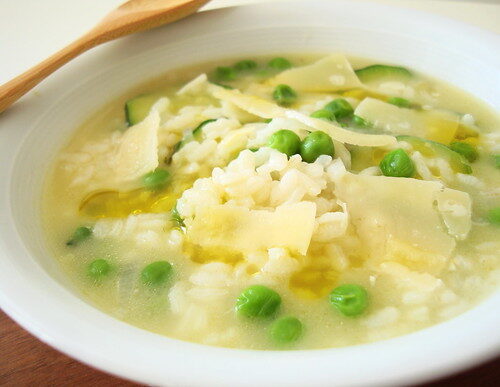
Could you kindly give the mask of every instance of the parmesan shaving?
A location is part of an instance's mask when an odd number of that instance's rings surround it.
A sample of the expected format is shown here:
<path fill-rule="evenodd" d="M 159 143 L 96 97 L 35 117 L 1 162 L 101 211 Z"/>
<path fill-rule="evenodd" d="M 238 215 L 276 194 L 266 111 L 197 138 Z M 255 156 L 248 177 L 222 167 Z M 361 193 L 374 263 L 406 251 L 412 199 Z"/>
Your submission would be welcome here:
<path fill-rule="evenodd" d="M 331 92 L 359 87 L 363 86 L 362 85 L 345 56 L 341 54 L 334 54 L 319 60 L 312 64 L 286 70 L 269 80 L 269 84 L 275 86 L 281 84 L 285 84 L 299 91 L 322 92 Z"/>
<path fill-rule="evenodd" d="M 300 122 L 305 125 L 314 130 L 320 130 L 329 134 L 333 139 L 342 143 L 363 146 L 386 146 L 395 144 L 397 141 L 393 136 L 385 135 L 376 135 L 359 133 L 347 130 L 331 123 L 320 119 L 310 117 L 292 109 L 286 109 L 257 97 L 244 94 L 237 90 L 229 90 L 211 84 L 211 88 L 213 96 L 224 101 L 228 101 L 240 108 L 250 113 L 263 118 L 290 118 Z"/>
<path fill-rule="evenodd" d="M 447 204 L 451 201 L 471 206 L 467 194 L 446 188 L 439 182 L 380 176 L 357 175 L 347 172 L 335 177 L 335 192 L 338 198 L 346 203 L 349 214 L 362 241 L 369 246 L 373 262 L 396 261 L 416 270 L 437 274 L 443 269 L 455 246 L 455 236 L 463 237 L 468 233 L 470 218 L 470 207 L 464 207 L 464 211 L 451 212 L 452 208 Z M 438 208 L 434 205 L 437 200 Z"/>
<path fill-rule="evenodd" d="M 160 98 L 153 106 L 148 116 L 142 121 L 128 129 L 122 137 L 116 153 L 113 159 L 113 171 L 107 186 L 121 184 L 132 183 L 145 174 L 157 168 L 159 164 L 158 155 L 158 132 L 160 124 L 160 114 L 168 105 L 168 98 Z"/>
<path fill-rule="evenodd" d="M 187 234 L 192 242 L 203 247 L 214 248 L 224 248 L 246 253 L 277 247 L 287 248 L 292 252 L 306 254 L 314 231 L 316 206 L 313 202 L 300 202 L 300 203 L 278 206 L 274 212 L 263 210 L 250 210 L 244 207 L 229 205 L 214 205 L 205 207 L 201 209 L 188 227 Z"/>

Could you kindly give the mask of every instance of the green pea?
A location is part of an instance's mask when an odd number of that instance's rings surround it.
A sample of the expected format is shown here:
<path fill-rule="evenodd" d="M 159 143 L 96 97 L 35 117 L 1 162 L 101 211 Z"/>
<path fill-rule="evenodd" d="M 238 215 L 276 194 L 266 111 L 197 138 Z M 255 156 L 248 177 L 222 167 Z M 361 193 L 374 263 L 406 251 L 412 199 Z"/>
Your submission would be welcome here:
<path fill-rule="evenodd" d="M 489 211 L 487 215 L 487 220 L 492 224 L 498 226 L 500 226 L 500 207 L 496 207 L 494 208 L 489 210 Z"/>
<path fill-rule="evenodd" d="M 203 127 L 208 124 L 212 122 L 216 121 L 216 119 L 207 119 L 199 124 L 192 132 L 193 138 L 196 138 L 194 139 L 199 140 L 201 136 Z"/>
<path fill-rule="evenodd" d="M 171 212 L 171 216 L 170 218 L 173 224 L 174 224 L 174 228 L 181 229 L 185 227 L 185 224 L 177 209 L 177 205 L 176 205 L 172 208 Z"/>
<path fill-rule="evenodd" d="M 237 62 L 234 66 L 234 68 L 238 71 L 243 71 L 252 70 L 256 68 L 257 67 L 257 63 L 255 61 L 251 60 L 244 60 Z"/>
<path fill-rule="evenodd" d="M 255 317 L 259 318 L 268 317 L 274 314 L 281 304 L 281 296 L 273 290 L 267 287 L 260 285 L 253 285 L 244 290 L 237 299 L 235 308 L 237 313 L 246 317 Z"/>
<path fill-rule="evenodd" d="M 324 132 L 320 131 L 310 132 L 300 145 L 300 154 L 303 161 L 310 163 L 314 162 L 320 155 L 329 155 L 333 157 L 335 149 L 334 144 L 330 136 Z"/>
<path fill-rule="evenodd" d="M 410 108 L 411 104 L 412 103 L 408 100 L 404 98 L 398 97 L 390 97 L 387 102 L 391 104 L 395 105 L 399 107 L 406 108 Z"/>
<path fill-rule="evenodd" d="M 321 109 L 311 113 L 310 117 L 323 119 L 331 121 L 335 121 L 335 116 L 332 111 L 325 109 Z"/>
<path fill-rule="evenodd" d="M 368 295 L 366 291 L 362 286 L 354 284 L 345 284 L 334 289 L 330 294 L 329 299 L 331 304 L 341 313 L 346 316 L 353 317 L 362 314 L 366 309 L 368 305 Z"/>
<path fill-rule="evenodd" d="M 353 115 L 352 120 L 353 124 L 361 128 L 368 128 L 372 126 L 372 124 L 363 118 L 357 115 Z"/>
<path fill-rule="evenodd" d="M 272 118 L 268 118 L 270 119 L 264 119 L 263 122 L 266 123 L 270 123 L 272 120 Z"/>
<path fill-rule="evenodd" d="M 379 165 L 380 169 L 385 176 L 398 177 L 412 177 L 415 172 L 415 167 L 413 162 L 408 155 L 403 149 L 397 149 L 388 153 L 381 161 Z"/>
<path fill-rule="evenodd" d="M 169 262 L 165 261 L 157 261 L 148 265 L 142 270 L 141 275 L 141 281 L 145 284 L 152 286 L 157 286 L 163 284 L 168 278 L 172 272 L 172 266 Z"/>
<path fill-rule="evenodd" d="M 92 229 L 88 227 L 81 226 L 76 228 L 72 236 L 66 243 L 66 245 L 71 246 L 77 245 L 78 244 L 88 238 L 92 235 Z"/>
<path fill-rule="evenodd" d="M 297 98 L 297 94 L 296 93 L 290 86 L 282 84 L 281 84 L 275 87 L 272 95 L 274 100 L 276 100 L 278 104 L 282 106 L 286 106 L 290 105 L 295 102 Z"/>
<path fill-rule="evenodd" d="M 255 72 L 255 75 L 261 78 L 265 78 L 276 74 L 270 69 L 260 69 Z"/>
<path fill-rule="evenodd" d="M 214 76 L 217 81 L 232 81 L 236 79 L 237 75 L 237 73 L 235 69 L 230 67 L 217 67 L 214 72 Z"/>
<path fill-rule="evenodd" d="M 291 343 L 298 340 L 302 333 L 303 327 L 301 322 L 297 318 L 293 317 L 284 317 L 275 321 L 271 326 L 270 332 L 272 339 L 276 342 L 280 344 L 284 344 Z"/>
<path fill-rule="evenodd" d="M 170 177 L 170 173 L 166 170 L 162 169 L 156 169 L 156 170 L 148 173 L 143 176 L 142 181 L 144 187 L 150 190 L 156 190 L 164 187 L 168 182 Z"/>
<path fill-rule="evenodd" d="M 476 161 L 478 157 L 478 153 L 476 149 L 473 145 L 463 142 L 452 142 L 449 146 L 449 148 L 456 152 L 460 154 L 466 159 L 470 162 L 472 162 Z"/>
<path fill-rule="evenodd" d="M 326 105 L 325 104 L 324 109 L 331 111 L 333 113 L 337 120 L 347 117 L 351 116 L 353 114 L 354 110 L 347 100 L 346 100 L 342 98 L 339 98 L 332 101 Z"/>
<path fill-rule="evenodd" d="M 291 130 L 283 129 L 272 134 L 269 139 L 267 145 L 271 148 L 275 149 L 285 154 L 290 157 L 295 154 L 299 153 L 300 148 L 301 144 L 299 136 Z"/>
<path fill-rule="evenodd" d="M 87 269 L 88 273 L 89 276 L 95 280 L 98 280 L 110 273 L 112 267 L 108 261 L 104 259 L 96 259 L 89 264 Z"/>
<path fill-rule="evenodd" d="M 276 70 L 282 71 L 288 69 L 292 67 L 292 65 L 288 59 L 281 57 L 277 57 L 272 59 L 268 62 L 268 67 L 269 67 Z"/>
<path fill-rule="evenodd" d="M 256 147 L 253 147 L 248 149 L 252 152 L 256 152 L 260 149 Z"/>

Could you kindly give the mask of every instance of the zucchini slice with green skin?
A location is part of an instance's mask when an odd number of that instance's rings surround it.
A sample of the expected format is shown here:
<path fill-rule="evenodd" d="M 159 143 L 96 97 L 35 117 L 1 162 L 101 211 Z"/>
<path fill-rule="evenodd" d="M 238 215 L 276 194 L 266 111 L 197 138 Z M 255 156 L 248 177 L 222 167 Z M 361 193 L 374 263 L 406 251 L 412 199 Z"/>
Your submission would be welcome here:
<path fill-rule="evenodd" d="M 198 140 L 201 138 L 202 132 L 202 128 L 206 125 L 217 120 L 218 119 L 207 119 L 199 124 L 192 132 L 193 138 L 197 140 Z"/>
<path fill-rule="evenodd" d="M 234 87 L 217 82 L 209 81 L 209 83 L 219 86 L 225 89 L 231 90 L 235 88 Z"/>
<path fill-rule="evenodd" d="M 166 163 L 170 165 L 172 158 L 173 154 L 174 154 L 180 150 L 185 144 L 193 140 L 194 140 L 198 141 L 202 139 L 202 130 L 204 126 L 208 124 L 217 120 L 218 119 L 207 119 L 199 124 L 192 132 L 185 135 L 183 139 L 174 145 L 172 153 L 170 157 L 166 159 Z"/>
<path fill-rule="evenodd" d="M 472 169 L 463 156 L 443 144 L 430 140 L 425 139 L 418 137 L 406 135 L 395 136 L 398 141 L 404 141 L 410 144 L 415 150 L 420 152 L 425 156 L 436 157 L 440 157 L 446 160 L 454 171 L 459 173 L 468 174 L 472 174 Z"/>
<path fill-rule="evenodd" d="M 149 113 L 152 107 L 157 100 L 161 98 L 161 94 L 154 93 L 156 94 L 148 94 L 140 95 L 129 100 L 125 104 L 125 112 L 126 120 L 129 126 L 132 126 L 142 121 Z"/>
<path fill-rule="evenodd" d="M 408 79 L 414 76 L 408 69 L 398 66 L 391 66 L 387 65 L 375 64 L 354 71 L 359 79 L 364 83 L 383 79 L 387 78 L 396 79 Z"/>

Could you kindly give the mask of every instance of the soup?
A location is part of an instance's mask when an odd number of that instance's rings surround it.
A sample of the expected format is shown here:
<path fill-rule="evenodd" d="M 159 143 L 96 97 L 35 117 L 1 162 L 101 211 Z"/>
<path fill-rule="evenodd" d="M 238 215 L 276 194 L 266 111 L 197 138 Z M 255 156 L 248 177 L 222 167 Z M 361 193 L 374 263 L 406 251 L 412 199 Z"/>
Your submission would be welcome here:
<path fill-rule="evenodd" d="M 499 235 L 500 119 L 484 103 L 451 86 L 403 67 L 333 54 L 324 56 L 263 57 L 206 64 L 172 72 L 123 96 L 88 119 L 59 153 L 47 178 L 43 202 L 48 241 L 56 259 L 79 292 L 95 306 L 123 321 L 166 336 L 216 346 L 258 349 L 310 349 L 354 345 L 398 336 L 444 321 L 474 306 L 498 287 L 500 278 Z"/>

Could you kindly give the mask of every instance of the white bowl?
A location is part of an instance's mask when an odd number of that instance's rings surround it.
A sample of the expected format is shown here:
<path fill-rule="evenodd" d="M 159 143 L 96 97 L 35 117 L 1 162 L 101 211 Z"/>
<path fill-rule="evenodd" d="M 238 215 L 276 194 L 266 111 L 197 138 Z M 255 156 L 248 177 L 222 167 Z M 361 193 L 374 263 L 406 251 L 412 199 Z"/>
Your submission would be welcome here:
<path fill-rule="evenodd" d="M 52 76 L 33 93 L 0 117 L 0 306 L 21 325 L 42 340 L 74 358 L 107 372 L 144 383 L 199 386 L 314 385 L 386 385 L 415 383 L 445 375 L 500 353 L 500 291 L 493 295 L 472 310 L 449 321 L 402 337 L 370 344 L 335 349 L 280 352 L 223 349 L 183 342 L 154 334 L 113 319 L 86 303 L 65 279 L 45 247 L 39 213 L 39 199 L 45 171 L 54 154 L 83 119 L 105 103 L 140 82 L 174 68 L 193 63 L 223 57 L 266 53 L 343 51 L 347 53 L 405 65 L 456 84 L 497 108 L 500 104 L 499 37 L 467 25 L 419 12 L 366 3 L 342 1 L 305 1 L 231 8 L 203 13 L 166 27 L 129 37 L 96 49 L 73 62 Z"/>

